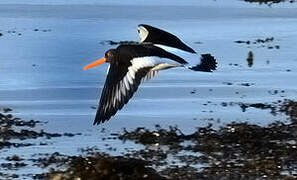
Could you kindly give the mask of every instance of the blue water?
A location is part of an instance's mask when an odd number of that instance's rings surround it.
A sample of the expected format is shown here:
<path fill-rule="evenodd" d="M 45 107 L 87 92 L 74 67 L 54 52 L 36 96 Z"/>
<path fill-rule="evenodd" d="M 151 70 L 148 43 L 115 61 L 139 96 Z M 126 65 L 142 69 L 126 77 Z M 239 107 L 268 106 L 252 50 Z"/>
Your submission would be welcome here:
<path fill-rule="evenodd" d="M 4 33 L 0 38 L 0 106 L 12 107 L 15 115 L 28 120 L 33 119 L 49 123 L 37 127 L 50 132 L 65 132 L 80 133 L 84 135 L 71 138 L 57 138 L 48 146 L 34 146 L 23 148 L 10 149 L 1 154 L 18 154 L 21 150 L 28 157 L 37 152 L 60 152 L 70 154 L 78 153 L 77 148 L 96 146 L 103 151 L 107 151 L 101 138 L 106 137 L 112 132 L 121 132 L 123 128 L 133 129 L 140 126 L 153 127 L 156 123 L 162 126 L 177 125 L 186 133 L 212 122 L 216 128 L 232 121 L 244 121 L 264 125 L 277 120 L 285 121 L 286 117 L 282 115 L 272 116 L 268 110 L 249 109 L 244 113 L 239 106 L 223 107 L 221 102 L 268 103 L 287 98 L 296 100 L 297 57 L 296 53 L 297 39 L 297 16 L 296 5 L 281 4 L 270 7 L 236 1 L 219 2 L 215 1 L 140 1 L 70 1 L 4 1 L 0 1 L 0 33 Z M 103 56 L 105 51 L 113 47 L 100 42 L 108 40 L 118 41 L 123 40 L 137 40 L 136 26 L 142 23 L 151 24 L 167 30 L 182 38 L 185 42 L 199 52 L 213 54 L 219 62 L 218 70 L 213 73 L 197 73 L 183 69 L 174 69 L 161 72 L 157 77 L 143 84 L 129 103 L 108 122 L 99 126 L 91 126 L 96 110 L 90 107 L 96 106 L 106 77 L 107 64 L 86 71 L 82 70 L 83 66 Z M 235 40 L 250 40 L 263 39 L 274 36 L 274 41 L 267 45 L 279 45 L 281 49 L 268 49 L 259 45 L 235 44 Z M 126 147 L 138 148 L 134 143 L 123 144 L 119 141 L 111 141 L 107 142 L 118 148 L 117 153 L 123 153 Z M 254 52 L 254 66 L 248 67 L 246 60 L 249 50 Z M 269 92 L 275 90 L 285 92 L 274 94 Z M 241 83 L 251 83 L 251 86 L 242 86 Z M 107 133 L 98 133 L 104 127 Z M 208 121 L 211 117 L 216 121 Z M 190 93 L 194 90 L 195 94 Z"/>

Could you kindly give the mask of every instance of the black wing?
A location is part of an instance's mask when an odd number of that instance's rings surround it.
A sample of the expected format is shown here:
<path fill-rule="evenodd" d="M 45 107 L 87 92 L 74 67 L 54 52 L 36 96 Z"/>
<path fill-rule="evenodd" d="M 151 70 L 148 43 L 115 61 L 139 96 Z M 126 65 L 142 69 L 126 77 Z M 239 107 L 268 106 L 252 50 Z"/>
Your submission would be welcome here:
<path fill-rule="evenodd" d="M 145 39 L 142 40 L 142 43 L 149 42 L 149 43 L 165 45 L 168 46 L 181 49 L 182 50 L 192 53 L 196 53 L 194 50 L 183 42 L 176 36 L 170 33 L 158 28 L 149 25 L 143 24 L 138 25 L 138 27 L 139 33 L 140 33 L 141 29 L 139 29 L 139 28 L 143 28 L 147 31 L 147 35 Z"/>
<path fill-rule="evenodd" d="M 151 67 L 145 67 L 136 71 L 134 76 L 129 72 L 133 71 L 126 66 L 121 65 L 119 68 L 119 64 L 111 64 L 101 96 L 100 102 L 94 122 L 94 125 L 102 123 L 110 119 L 119 110 L 126 104 L 136 91 L 141 81 L 147 74 L 150 71 Z"/>

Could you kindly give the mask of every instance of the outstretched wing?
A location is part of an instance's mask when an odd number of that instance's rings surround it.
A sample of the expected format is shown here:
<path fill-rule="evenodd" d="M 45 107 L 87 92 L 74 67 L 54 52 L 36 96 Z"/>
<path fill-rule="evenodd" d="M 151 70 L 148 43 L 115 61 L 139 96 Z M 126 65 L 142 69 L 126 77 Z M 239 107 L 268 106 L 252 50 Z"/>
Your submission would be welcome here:
<path fill-rule="evenodd" d="M 144 24 L 140 24 L 139 26 L 138 24 L 138 33 L 140 38 L 140 42 L 143 43 L 149 43 L 163 45 L 175 48 L 177 48 L 190 53 L 196 53 L 194 50 L 183 42 L 176 36 L 170 33 L 158 28 L 148 25 Z"/>
<path fill-rule="evenodd" d="M 125 68 L 121 67 L 119 68 L 117 64 L 110 65 L 110 66 L 103 90 L 102 91 L 99 105 L 94 123 L 94 125 L 102 123 L 110 119 L 114 115 L 115 115 L 118 110 L 122 109 L 124 105 L 128 103 L 129 100 L 137 90 L 141 80 L 145 77 L 152 67 L 149 66 L 137 69 L 137 71 L 132 65 Z"/>
<path fill-rule="evenodd" d="M 136 71 L 133 66 L 122 68 L 124 67 L 119 68 L 117 64 L 112 64 L 109 69 L 109 70 L 104 87 L 102 91 L 101 97 L 94 123 L 94 125 L 102 123 L 108 120 L 119 110 L 126 104 L 136 91 L 141 81 L 146 75 L 150 71 L 151 67 L 145 67 L 141 68 Z"/>

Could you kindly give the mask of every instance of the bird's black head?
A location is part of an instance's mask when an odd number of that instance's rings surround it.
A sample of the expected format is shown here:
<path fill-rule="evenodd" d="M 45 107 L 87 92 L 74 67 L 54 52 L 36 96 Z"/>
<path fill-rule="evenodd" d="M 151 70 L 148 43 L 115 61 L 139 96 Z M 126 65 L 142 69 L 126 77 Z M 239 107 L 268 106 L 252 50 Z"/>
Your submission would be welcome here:
<path fill-rule="evenodd" d="M 109 50 L 105 52 L 105 56 L 106 62 L 110 63 L 112 61 L 116 58 L 116 53 L 117 55 L 116 50 L 117 49 L 109 49 Z"/>
<path fill-rule="evenodd" d="M 109 63 L 113 61 L 113 63 L 115 59 L 117 54 L 115 49 L 111 49 L 105 52 L 105 57 L 102 58 L 88 65 L 83 68 L 84 70 L 87 69 L 97 66 L 104 63 Z"/>

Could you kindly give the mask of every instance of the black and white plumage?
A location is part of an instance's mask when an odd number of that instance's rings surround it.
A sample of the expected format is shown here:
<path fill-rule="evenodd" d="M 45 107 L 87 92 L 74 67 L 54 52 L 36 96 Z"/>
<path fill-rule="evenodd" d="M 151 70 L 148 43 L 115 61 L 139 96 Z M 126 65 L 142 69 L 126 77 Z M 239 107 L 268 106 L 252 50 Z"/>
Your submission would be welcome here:
<path fill-rule="evenodd" d="M 137 29 L 139 34 L 141 44 L 142 43 L 150 43 L 164 45 L 170 47 L 176 48 L 190 53 L 196 53 L 192 48 L 188 46 L 179 39 L 179 38 L 172 34 L 165 31 L 149 25 L 141 24 L 139 24 Z"/>
<path fill-rule="evenodd" d="M 156 75 L 157 72 L 161 70 L 176 67 L 186 67 L 192 70 L 210 72 L 216 68 L 216 61 L 210 54 L 202 55 L 199 62 L 194 66 L 190 66 L 186 59 L 179 55 L 175 54 L 176 51 L 180 51 L 185 52 L 185 54 L 197 55 L 197 53 L 175 36 L 165 31 L 148 25 L 140 24 L 138 28 L 139 35 L 141 40 L 139 44 L 132 44 L 120 45 L 115 49 L 108 50 L 105 54 L 105 57 L 94 63 L 85 67 L 85 69 L 98 65 L 104 62 L 110 63 L 108 73 L 102 93 L 94 122 L 94 124 L 100 124 L 110 119 L 119 110 L 126 104 L 136 91 L 142 80 L 151 78 Z"/>

